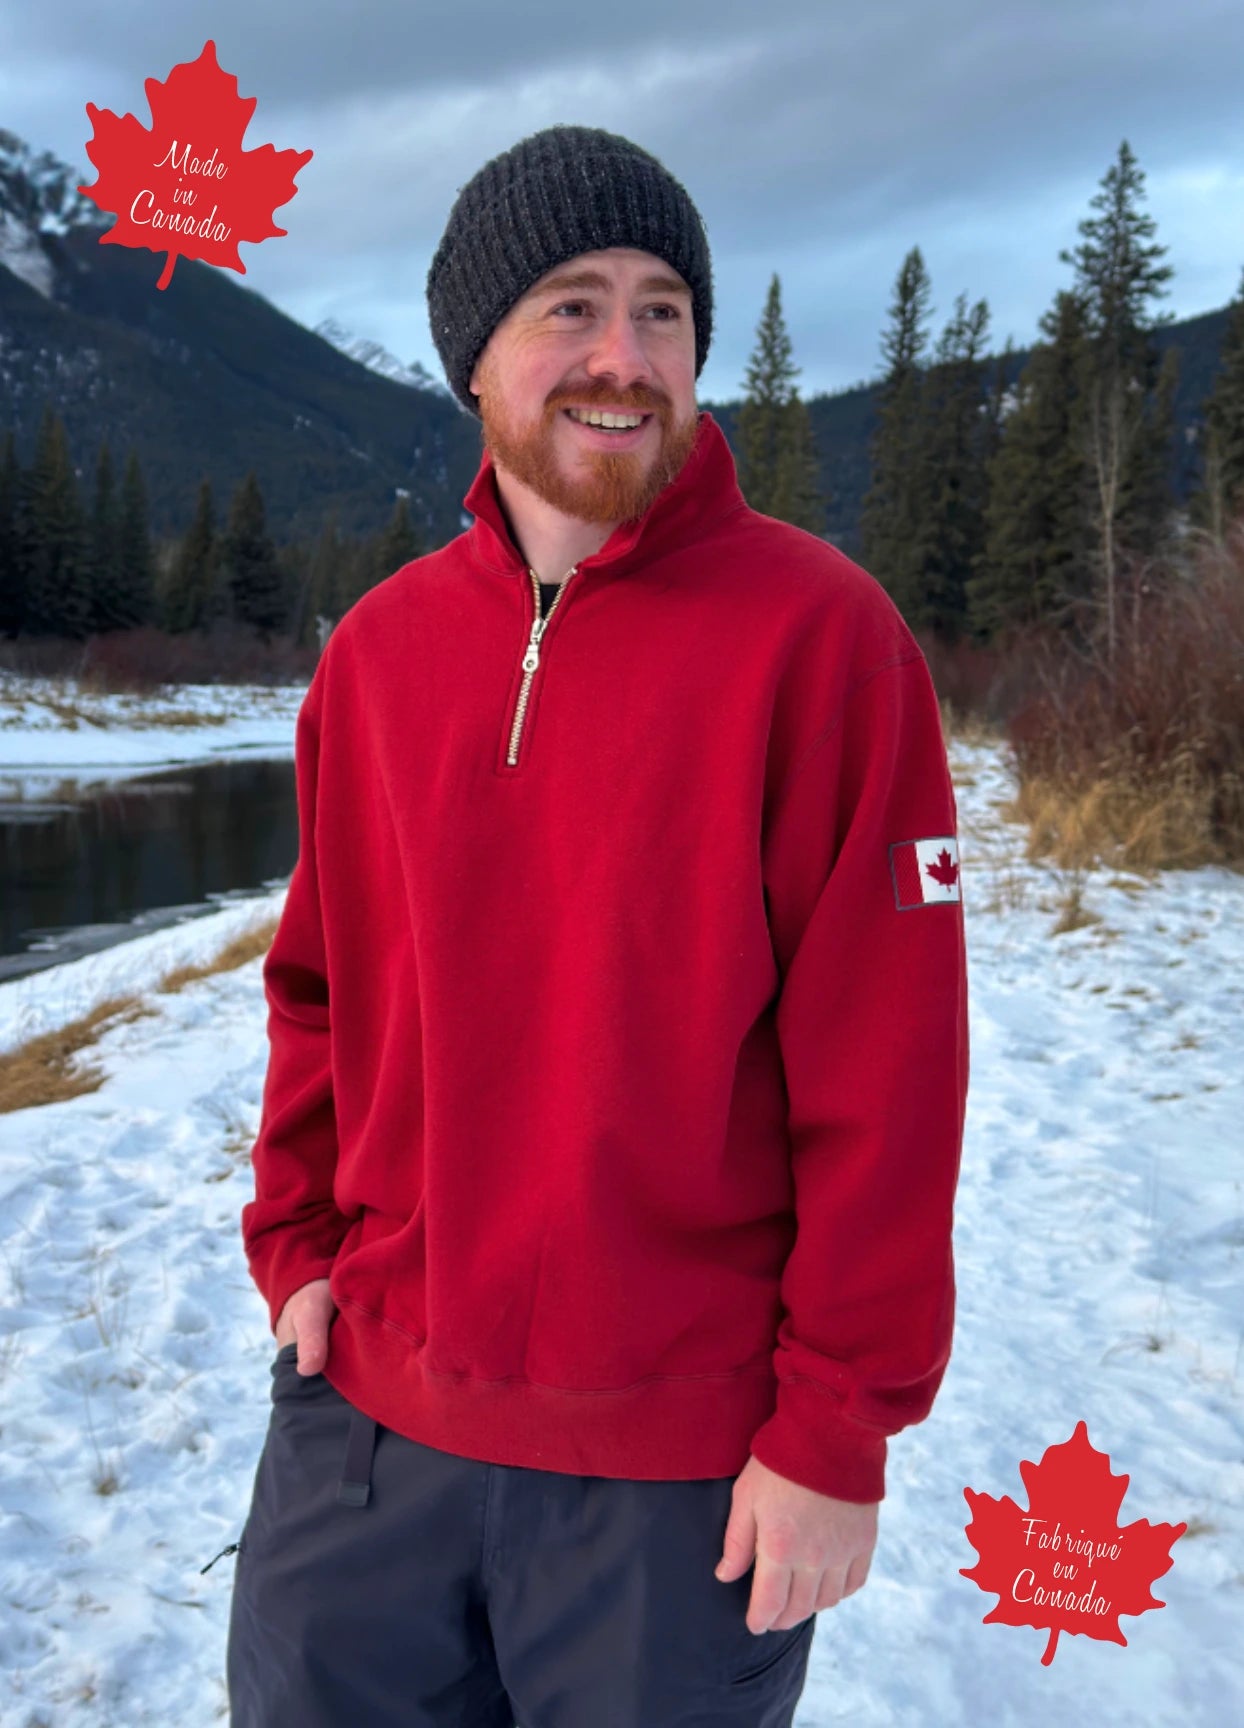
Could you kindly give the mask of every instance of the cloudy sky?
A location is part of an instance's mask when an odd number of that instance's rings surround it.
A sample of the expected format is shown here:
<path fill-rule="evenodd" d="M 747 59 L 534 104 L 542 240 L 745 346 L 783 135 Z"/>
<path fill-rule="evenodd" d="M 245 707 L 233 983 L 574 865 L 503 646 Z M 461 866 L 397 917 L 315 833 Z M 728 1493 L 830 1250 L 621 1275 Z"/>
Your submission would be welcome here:
<path fill-rule="evenodd" d="M 540 127 L 564 121 L 619 131 L 659 157 L 691 193 L 707 225 L 716 291 L 714 344 L 698 387 L 702 400 L 738 396 L 771 276 L 777 272 L 804 396 L 877 377 L 887 308 L 904 254 L 918 244 L 932 278 L 931 338 L 940 332 L 959 292 L 990 305 L 989 347 L 1027 344 L 1072 267 L 1059 261 L 1126 137 L 1145 175 L 1145 204 L 1176 273 L 1163 306 L 1180 318 L 1226 305 L 1244 272 L 1244 7 L 1236 0 L 1051 0 L 1017 9 L 977 0 L 873 0 L 872 6 L 826 0 L 629 0 L 624 6 L 571 0 L 322 1 L 186 0 L 165 8 L 143 0 L 0 0 L 0 125 L 75 165 L 89 183 L 87 101 L 150 121 L 143 85 L 216 41 L 218 61 L 258 103 L 244 143 L 313 150 L 294 199 L 275 213 L 287 236 L 240 247 L 248 284 L 309 327 L 328 315 L 442 377 L 426 320 L 425 275 L 457 190 L 489 159 Z"/>

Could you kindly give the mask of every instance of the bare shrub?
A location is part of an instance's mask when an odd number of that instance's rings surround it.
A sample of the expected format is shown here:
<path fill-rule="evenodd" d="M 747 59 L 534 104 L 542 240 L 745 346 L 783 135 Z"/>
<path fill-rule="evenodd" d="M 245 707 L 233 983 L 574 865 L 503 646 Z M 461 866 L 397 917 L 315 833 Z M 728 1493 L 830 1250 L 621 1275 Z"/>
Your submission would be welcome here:
<path fill-rule="evenodd" d="M 915 633 L 929 667 L 935 689 L 941 702 L 955 720 L 967 718 L 988 724 L 997 724 L 1004 716 L 1006 709 L 1007 664 L 1005 655 L 994 645 L 979 645 L 965 638 L 949 644 L 930 632 L 920 631 Z"/>
<path fill-rule="evenodd" d="M 1244 526 L 1243 522 L 1221 548 L 1197 539 L 1160 557 L 1125 562 L 1113 645 L 1097 630 L 1084 643 L 1051 633 L 1027 641 L 1023 654 L 1037 687 L 1011 714 L 1006 727 L 1021 783 L 1015 813 L 1031 825 L 1031 855 L 1052 854 L 1066 867 L 1106 856 L 1135 868 L 1192 867 L 1204 863 L 1244 866 Z"/>
<path fill-rule="evenodd" d="M 0 667 L 27 676 L 74 679 L 81 691 L 99 694 L 123 693 L 146 694 L 168 684 L 241 684 L 268 685 L 309 682 L 320 652 L 316 647 L 298 647 L 281 635 L 265 644 L 253 628 L 223 619 L 210 630 L 174 634 L 150 626 L 91 635 L 82 643 L 59 638 L 19 638 L 0 642 Z"/>

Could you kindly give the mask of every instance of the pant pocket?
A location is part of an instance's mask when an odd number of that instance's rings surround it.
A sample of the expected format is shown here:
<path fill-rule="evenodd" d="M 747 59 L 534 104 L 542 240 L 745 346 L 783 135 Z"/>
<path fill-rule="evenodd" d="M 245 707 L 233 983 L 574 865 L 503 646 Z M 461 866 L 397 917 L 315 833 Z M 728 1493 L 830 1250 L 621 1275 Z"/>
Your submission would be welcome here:
<path fill-rule="evenodd" d="M 801 1651 L 808 1652 L 814 1635 L 816 1616 L 814 1614 L 797 1626 L 778 1633 L 746 1634 L 758 1648 L 753 1649 L 748 1660 L 728 1677 L 731 1688 L 745 1688 L 754 1684 L 758 1685 L 783 1663 L 795 1664 Z"/>

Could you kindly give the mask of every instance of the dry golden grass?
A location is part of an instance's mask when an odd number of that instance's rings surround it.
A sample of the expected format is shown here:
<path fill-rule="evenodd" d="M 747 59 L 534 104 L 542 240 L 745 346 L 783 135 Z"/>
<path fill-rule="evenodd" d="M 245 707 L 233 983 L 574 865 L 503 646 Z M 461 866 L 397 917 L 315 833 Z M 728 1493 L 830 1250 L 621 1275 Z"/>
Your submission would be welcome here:
<path fill-rule="evenodd" d="M 154 986 L 157 992 L 172 993 L 197 980 L 236 969 L 266 954 L 275 935 L 278 919 L 271 918 L 235 937 L 210 962 L 176 968 L 163 975 Z"/>
<path fill-rule="evenodd" d="M 157 1012 L 139 996 L 113 996 L 66 1026 L 36 1035 L 12 1051 L 0 1054 L 0 1114 L 37 1107 L 98 1090 L 106 1077 L 104 1070 L 83 1055 L 114 1027 Z M 175 968 L 161 976 L 154 986 L 155 992 L 169 994 L 203 978 L 231 971 L 266 954 L 275 934 L 278 920 L 271 918 L 231 940 L 210 962 Z"/>
<path fill-rule="evenodd" d="M 121 722 L 127 730 L 190 728 L 209 726 L 221 726 L 234 720 L 236 716 L 228 712 L 174 707 L 162 708 L 150 704 L 141 707 L 136 704 L 128 711 L 123 711 Z M 38 706 L 56 717 L 68 731 L 77 731 L 81 725 L 98 726 L 118 723 L 116 714 L 101 715 L 100 710 L 70 697 L 44 693 L 38 699 Z"/>
<path fill-rule="evenodd" d="M 1142 779 L 1134 770 L 1105 772 L 1088 781 L 1063 781 L 1042 774 L 1022 779 L 1009 813 L 1029 827 L 1026 854 L 1030 861 L 1049 859 L 1062 869 L 1085 869 L 1101 863 L 1145 873 L 1174 868 L 1195 868 L 1208 862 L 1239 870 L 1244 853 L 1244 837 L 1223 830 L 1214 813 L 1221 808 L 1221 779 L 1216 783 L 1187 770 Z"/>
<path fill-rule="evenodd" d="M 1103 922 L 1100 916 L 1083 905 L 1083 883 L 1078 873 L 1070 883 L 1059 906 L 1057 919 L 1051 928 L 1051 934 L 1060 934 Z"/>
<path fill-rule="evenodd" d="M 135 997 L 111 997 L 88 1013 L 63 1027 L 33 1037 L 13 1051 L 0 1055 L 0 1114 L 62 1100 L 97 1090 L 105 1077 L 99 1066 L 78 1060 L 80 1053 L 97 1042 L 102 1034 L 118 1025 L 155 1012 Z"/>

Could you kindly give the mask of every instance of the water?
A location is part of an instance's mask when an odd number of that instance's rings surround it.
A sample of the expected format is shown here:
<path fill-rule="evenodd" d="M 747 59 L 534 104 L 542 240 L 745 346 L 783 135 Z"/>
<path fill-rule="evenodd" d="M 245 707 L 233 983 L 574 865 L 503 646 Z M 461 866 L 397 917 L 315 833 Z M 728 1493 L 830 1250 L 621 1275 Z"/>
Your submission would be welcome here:
<path fill-rule="evenodd" d="M 214 762 L 177 768 L 102 785 L 77 786 L 67 778 L 50 798 L 0 804 L 0 982 L 36 972 L 158 928 L 216 911 L 223 904 L 269 892 L 288 879 L 298 854 L 298 823 L 293 758 Z"/>

